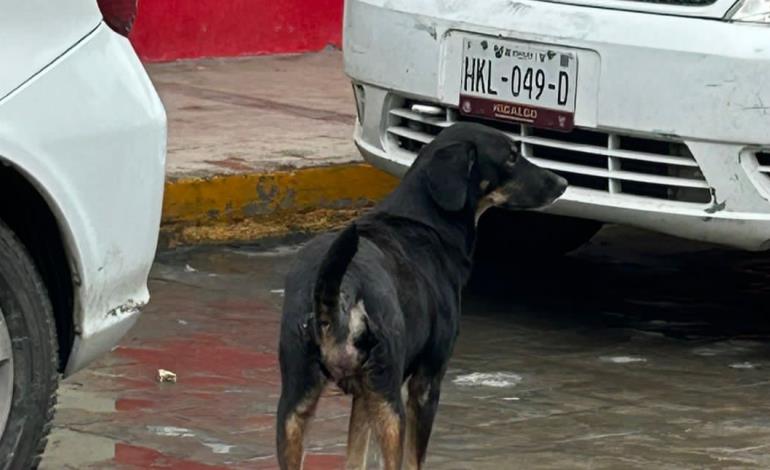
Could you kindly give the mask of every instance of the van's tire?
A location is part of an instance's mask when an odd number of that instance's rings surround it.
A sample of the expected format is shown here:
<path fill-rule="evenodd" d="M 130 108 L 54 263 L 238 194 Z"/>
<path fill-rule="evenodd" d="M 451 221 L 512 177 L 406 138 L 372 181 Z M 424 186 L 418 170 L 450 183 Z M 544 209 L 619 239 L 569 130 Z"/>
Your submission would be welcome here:
<path fill-rule="evenodd" d="M 12 370 L 12 390 L 10 410 L 0 402 L 0 470 L 25 470 L 37 467 L 47 442 L 47 436 L 51 428 L 59 376 L 56 332 L 51 303 L 42 280 L 25 248 L 6 225 L 0 221 L 0 319 L 0 335 L 7 334 L 11 344 L 11 359 L 0 362 L 0 381 L 9 379 L 2 371 Z M 4 341 L 8 347 L 8 341 L 0 338 L 0 355 Z M 4 385 L 0 382 L 0 391 Z M 7 421 L 3 415 L 7 413 Z"/>
<path fill-rule="evenodd" d="M 530 264 L 545 259 L 560 256 L 578 248 L 590 240 L 602 226 L 600 222 L 584 219 L 552 215 L 541 213 L 520 211 L 516 212 L 493 208 L 483 214 L 479 222 L 475 256 L 479 268 L 492 267 L 506 269 L 514 269 L 524 263 Z"/>

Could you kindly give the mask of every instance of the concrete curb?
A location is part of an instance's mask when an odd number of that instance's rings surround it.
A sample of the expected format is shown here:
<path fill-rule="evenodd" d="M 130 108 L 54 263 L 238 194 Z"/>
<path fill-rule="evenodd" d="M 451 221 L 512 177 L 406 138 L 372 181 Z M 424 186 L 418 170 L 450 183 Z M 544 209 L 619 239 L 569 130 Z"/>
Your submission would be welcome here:
<path fill-rule="evenodd" d="M 166 248 L 183 245 L 250 241 L 271 237 L 278 237 L 298 232 L 315 232 L 330 229 L 345 223 L 386 195 L 397 185 L 397 179 L 366 164 L 343 164 L 339 165 L 259 173 L 214 176 L 206 178 L 171 178 L 166 182 L 161 227 L 161 247 Z"/>

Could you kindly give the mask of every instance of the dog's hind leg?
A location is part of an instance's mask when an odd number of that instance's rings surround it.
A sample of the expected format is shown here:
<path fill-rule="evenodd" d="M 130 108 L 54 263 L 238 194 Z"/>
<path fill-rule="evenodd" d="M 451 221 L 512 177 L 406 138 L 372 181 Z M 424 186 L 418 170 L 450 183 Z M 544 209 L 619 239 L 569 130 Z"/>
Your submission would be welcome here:
<path fill-rule="evenodd" d="M 397 390 L 391 400 L 376 392 L 368 392 L 365 398 L 367 411 L 370 419 L 370 424 L 374 430 L 381 452 L 384 466 L 384 470 L 401 470 L 403 455 L 403 444 L 405 413 L 400 394 Z"/>
<path fill-rule="evenodd" d="M 278 405 L 276 428 L 276 436 L 277 454 L 279 465 L 282 470 L 298 470 L 302 468 L 303 452 L 303 439 L 308 423 L 313 415 L 322 391 L 326 383 L 326 379 L 320 369 L 319 363 L 313 359 L 311 352 L 306 348 L 306 344 L 287 334 L 282 335 L 279 346 L 279 358 L 281 373 L 281 393 Z"/>
<path fill-rule="evenodd" d="M 409 384 L 409 397 L 407 402 L 406 421 L 405 466 L 408 470 L 416 470 L 422 468 L 427 452 L 427 448 L 438 406 L 440 396 L 441 378 L 442 374 L 438 377 L 427 377 L 419 373 L 411 377 Z"/>
<path fill-rule="evenodd" d="M 360 396 L 355 396 L 353 400 L 349 425 L 348 436 L 346 470 L 362 470 L 366 468 L 369 444 L 371 435 L 371 428 L 370 426 L 364 398 Z"/>
<path fill-rule="evenodd" d="M 279 402 L 276 427 L 277 435 L 277 453 L 280 469 L 285 470 L 298 470 L 302 468 L 303 454 L 303 439 L 308 423 L 314 414 L 316 406 L 323 387 L 320 385 L 308 390 L 301 394 L 290 391 L 281 394 Z"/>

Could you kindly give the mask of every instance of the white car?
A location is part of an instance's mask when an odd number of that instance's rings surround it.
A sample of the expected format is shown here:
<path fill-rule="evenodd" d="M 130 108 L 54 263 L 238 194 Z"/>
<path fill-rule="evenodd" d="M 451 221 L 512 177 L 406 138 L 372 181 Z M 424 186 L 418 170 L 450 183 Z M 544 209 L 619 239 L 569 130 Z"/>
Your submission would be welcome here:
<path fill-rule="evenodd" d="M 476 120 L 501 129 L 521 145 L 523 154 L 539 165 L 553 170 L 569 179 L 570 189 L 548 212 L 565 218 L 551 218 L 550 230 L 542 230 L 535 224 L 517 224 L 524 215 L 505 214 L 510 223 L 504 239 L 514 234 L 545 251 L 573 247 L 587 240 L 599 226 L 581 219 L 630 225 L 683 237 L 752 250 L 770 249 L 770 30 L 770 0 L 490 0 L 469 2 L 442 0 L 347 0 L 344 23 L 345 71 L 353 81 L 358 110 L 355 141 L 367 161 L 396 175 L 403 174 L 421 147 L 432 140 L 441 129 L 457 121 Z"/>
<path fill-rule="evenodd" d="M 36 467 L 50 426 L 59 374 L 70 375 L 116 345 L 121 336 L 131 327 L 148 299 L 147 278 L 156 249 L 163 190 L 166 141 L 165 109 L 126 36 L 136 11 L 135 0 L 99 0 L 77 0 L 54 2 L 44 0 L 4 2 L 0 16 L 0 237 L 0 469 L 24 469 Z"/>

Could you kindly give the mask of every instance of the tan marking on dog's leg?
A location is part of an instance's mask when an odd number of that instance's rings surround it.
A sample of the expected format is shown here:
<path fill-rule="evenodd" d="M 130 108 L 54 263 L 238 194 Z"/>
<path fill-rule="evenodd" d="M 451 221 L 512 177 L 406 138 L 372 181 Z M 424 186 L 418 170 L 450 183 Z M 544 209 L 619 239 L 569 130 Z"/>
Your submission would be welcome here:
<path fill-rule="evenodd" d="M 412 386 L 413 376 L 404 383 L 401 390 L 402 402 L 407 403 L 405 414 L 404 445 L 404 468 L 411 470 L 419 468 L 417 456 L 416 432 L 417 426 L 417 419 L 415 411 L 410 400 L 410 391 Z"/>
<path fill-rule="evenodd" d="M 404 465 L 407 470 L 418 470 L 420 467 L 418 456 L 417 435 L 417 418 L 414 405 L 411 401 L 407 404 L 406 415 L 404 447 Z"/>
<path fill-rule="evenodd" d="M 292 414 L 286 421 L 286 445 L 284 451 L 287 468 L 293 470 L 298 470 L 302 468 L 303 452 L 303 441 L 306 424 L 306 419 L 303 418 L 296 414 Z"/>
<path fill-rule="evenodd" d="M 346 470 L 364 470 L 367 464 L 368 450 L 371 433 L 371 428 L 369 425 L 369 419 L 363 398 L 358 396 L 353 398 L 348 434 Z"/>
<path fill-rule="evenodd" d="M 405 468 L 412 470 L 418 470 L 423 468 L 426 457 L 427 446 L 435 416 L 436 406 L 438 402 L 438 394 L 432 397 L 433 387 L 432 381 L 420 375 L 411 377 L 409 384 L 409 394 L 406 404 L 406 419 L 405 464 Z"/>
<path fill-rule="evenodd" d="M 379 444 L 382 456 L 384 470 L 398 470 L 402 467 L 403 451 L 403 423 L 401 418 L 393 406 L 380 396 L 374 393 L 369 393 L 366 397 L 366 406 L 370 420 L 370 424 L 373 428 Z"/>
<path fill-rule="evenodd" d="M 319 387 L 317 390 L 313 390 L 296 408 L 289 416 L 286 421 L 285 427 L 286 443 L 284 453 L 287 469 L 294 470 L 300 470 L 304 459 L 303 442 L 308 423 L 315 413 L 315 409 L 323 387 Z"/>

